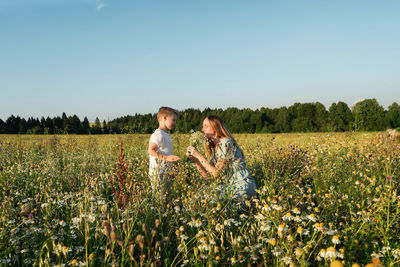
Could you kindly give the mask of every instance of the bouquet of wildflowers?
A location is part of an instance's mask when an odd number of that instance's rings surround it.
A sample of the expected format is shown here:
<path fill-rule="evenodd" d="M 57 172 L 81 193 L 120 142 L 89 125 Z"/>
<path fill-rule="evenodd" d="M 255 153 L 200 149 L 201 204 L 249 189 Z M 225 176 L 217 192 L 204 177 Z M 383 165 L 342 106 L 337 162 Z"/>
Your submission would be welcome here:
<path fill-rule="evenodd" d="M 191 134 L 189 139 L 190 141 L 190 145 L 196 147 L 196 148 L 200 148 L 202 144 L 206 141 L 205 137 L 203 133 L 199 131 L 193 131 L 192 129 Z"/>

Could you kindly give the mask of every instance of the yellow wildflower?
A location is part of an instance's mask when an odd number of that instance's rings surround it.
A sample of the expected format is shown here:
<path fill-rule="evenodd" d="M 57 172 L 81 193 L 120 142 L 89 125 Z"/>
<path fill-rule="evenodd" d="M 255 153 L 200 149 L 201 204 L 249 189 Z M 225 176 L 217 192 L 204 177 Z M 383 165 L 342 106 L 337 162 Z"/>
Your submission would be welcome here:
<path fill-rule="evenodd" d="M 303 230 L 303 229 L 300 225 L 297 229 L 297 233 L 302 234 Z"/>
<path fill-rule="evenodd" d="M 331 262 L 330 267 L 343 267 L 343 264 L 338 260 L 334 260 L 336 261 Z"/>

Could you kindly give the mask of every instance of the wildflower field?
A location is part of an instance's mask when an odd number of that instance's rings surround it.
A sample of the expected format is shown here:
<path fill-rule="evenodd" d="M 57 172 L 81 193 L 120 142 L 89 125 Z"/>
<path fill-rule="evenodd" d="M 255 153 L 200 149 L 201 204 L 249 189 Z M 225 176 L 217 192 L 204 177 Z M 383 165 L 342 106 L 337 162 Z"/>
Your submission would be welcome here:
<path fill-rule="evenodd" d="M 234 135 L 245 154 L 247 166 L 257 182 L 258 197 L 239 205 L 217 198 L 213 184 L 202 179 L 195 168 L 184 155 L 190 140 L 190 135 L 172 134 L 175 153 L 182 158 L 174 166 L 175 177 L 168 202 L 156 202 L 149 186 L 147 146 L 150 135 L 70 136 L 22 136 L 0 135 L 0 266 L 177 266 L 216 266 L 220 265 L 261 266 L 400 266 L 400 197 L 399 193 L 400 157 L 400 145 L 389 140 L 379 133 L 319 133 L 315 134 L 250 134 Z"/>

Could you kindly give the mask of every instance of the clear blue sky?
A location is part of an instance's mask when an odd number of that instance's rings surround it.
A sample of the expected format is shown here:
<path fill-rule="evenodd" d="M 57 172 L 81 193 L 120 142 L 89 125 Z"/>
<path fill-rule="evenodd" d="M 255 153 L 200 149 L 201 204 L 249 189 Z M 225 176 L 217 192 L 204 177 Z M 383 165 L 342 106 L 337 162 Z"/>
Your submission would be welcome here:
<path fill-rule="evenodd" d="M 155 113 L 159 106 L 166 105 L 181 110 L 188 108 L 225 108 L 229 107 L 250 108 L 289 106 L 296 102 L 322 102 L 327 108 L 335 101 L 345 101 L 350 107 L 357 99 L 376 98 L 385 108 L 395 101 L 400 103 L 400 1 L 348 0 L 283 1 L 187 0 L 176 1 L 164 0 L 155 1 L 147 0 L 0 0 L 0 117 L 4 120 L 12 114 L 24 117 L 58 116 L 65 112 L 69 115 L 87 116 L 92 122 L 97 116 L 105 120 L 136 113 Z"/>

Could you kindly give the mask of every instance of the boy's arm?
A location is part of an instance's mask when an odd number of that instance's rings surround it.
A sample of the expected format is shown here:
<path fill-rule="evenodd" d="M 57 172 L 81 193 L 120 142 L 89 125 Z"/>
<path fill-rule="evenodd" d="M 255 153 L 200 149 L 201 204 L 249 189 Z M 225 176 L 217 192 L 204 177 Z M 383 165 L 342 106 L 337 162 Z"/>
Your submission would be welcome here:
<path fill-rule="evenodd" d="M 160 152 L 159 151 L 158 146 L 156 143 L 150 142 L 149 145 L 148 150 L 148 154 L 155 157 L 156 158 L 167 161 L 172 162 L 172 161 L 176 161 L 180 159 L 179 156 L 173 155 L 165 155 Z"/>

